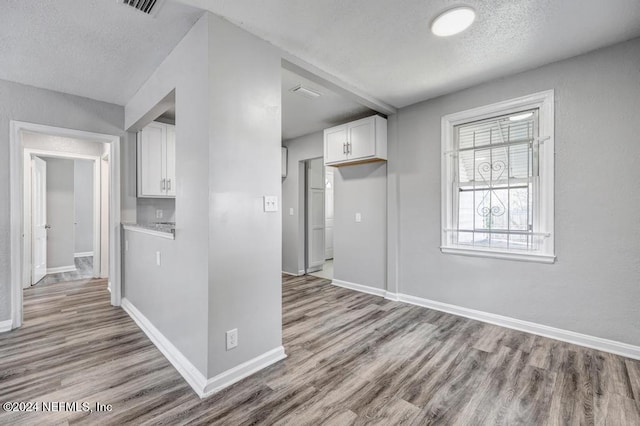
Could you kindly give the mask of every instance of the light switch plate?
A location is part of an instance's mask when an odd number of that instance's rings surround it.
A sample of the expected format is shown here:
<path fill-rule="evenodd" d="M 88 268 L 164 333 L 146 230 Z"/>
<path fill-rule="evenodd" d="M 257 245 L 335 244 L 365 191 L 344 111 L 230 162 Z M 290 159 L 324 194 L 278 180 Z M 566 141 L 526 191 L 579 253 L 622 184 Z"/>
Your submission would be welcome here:
<path fill-rule="evenodd" d="M 276 196 L 264 196 L 264 211 L 267 212 L 277 212 L 278 210 L 278 197 Z"/>
<path fill-rule="evenodd" d="M 356 223 L 360 223 L 362 221 L 362 217 L 361 213 L 355 213 L 355 221 Z"/>
<path fill-rule="evenodd" d="M 292 216 L 294 215 L 294 209 L 291 207 L 289 210 L 289 215 Z"/>
<path fill-rule="evenodd" d="M 157 266 L 161 266 L 161 255 L 160 251 L 157 251 L 156 254 L 156 262 Z"/>
<path fill-rule="evenodd" d="M 163 218 L 163 210 L 159 209 L 157 209 L 156 212 L 156 219 L 160 219 Z"/>

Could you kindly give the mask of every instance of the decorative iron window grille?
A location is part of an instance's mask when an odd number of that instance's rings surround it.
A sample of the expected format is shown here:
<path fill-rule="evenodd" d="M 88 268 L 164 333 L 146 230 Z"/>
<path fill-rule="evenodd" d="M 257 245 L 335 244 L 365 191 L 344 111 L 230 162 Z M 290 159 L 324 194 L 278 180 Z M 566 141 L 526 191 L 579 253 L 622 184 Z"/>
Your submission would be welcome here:
<path fill-rule="evenodd" d="M 502 116 L 454 126 L 454 155 L 453 197 L 455 218 L 452 239 L 454 244 L 459 245 L 515 250 L 539 250 L 541 241 L 547 234 L 535 232 L 534 226 L 535 220 L 534 215 L 537 193 L 539 137 L 538 110 L 534 109 Z"/>

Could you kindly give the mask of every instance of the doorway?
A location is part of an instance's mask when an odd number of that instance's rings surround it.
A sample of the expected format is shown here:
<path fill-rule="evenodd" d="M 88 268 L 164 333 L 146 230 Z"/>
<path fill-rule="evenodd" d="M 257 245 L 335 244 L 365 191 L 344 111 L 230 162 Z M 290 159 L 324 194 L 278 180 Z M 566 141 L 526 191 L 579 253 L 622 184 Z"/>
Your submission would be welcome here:
<path fill-rule="evenodd" d="M 26 133 L 23 135 L 24 153 L 24 260 L 23 287 L 94 278 L 108 278 L 108 258 L 109 236 L 102 231 L 108 228 L 108 189 L 101 181 L 109 177 L 108 163 L 104 163 L 102 159 L 105 149 L 104 144 L 80 140 L 68 140 L 65 150 L 47 151 L 31 147 L 43 147 L 55 141 L 48 135 Z"/>
<path fill-rule="evenodd" d="M 305 268 L 307 274 L 327 279 L 333 279 L 333 237 L 334 213 L 333 190 L 333 168 L 324 166 L 324 159 L 321 157 L 304 161 L 305 211 Z"/>
<path fill-rule="evenodd" d="M 32 281 L 44 272 L 46 276 L 48 266 L 44 246 L 49 231 L 46 208 L 46 199 L 42 196 L 46 189 L 46 168 L 42 165 L 46 158 L 89 161 L 94 178 L 90 186 L 98 196 L 92 197 L 93 211 L 98 220 L 89 219 L 92 237 L 92 256 L 83 256 L 90 252 L 76 252 L 82 257 L 92 257 L 90 271 L 92 277 L 108 277 L 107 285 L 111 293 L 111 304 L 119 306 L 121 295 L 120 280 L 120 234 L 119 230 L 120 212 L 120 190 L 119 183 L 120 165 L 118 160 L 120 151 L 120 137 L 116 136 L 16 121 L 11 121 L 10 155 L 11 233 L 11 329 L 22 326 L 23 300 L 22 290 L 26 286 L 30 286 Z M 101 176 L 108 173 L 108 191 L 101 193 Z M 86 146 L 81 147 L 82 143 L 90 143 L 96 149 L 88 153 Z M 101 204 L 106 206 L 109 215 L 101 215 Z M 107 232 L 108 238 L 101 238 L 101 231 Z M 38 204 L 34 203 L 33 194 L 39 191 L 36 195 Z M 75 253 L 72 261 L 67 266 L 75 265 Z M 34 177 L 38 182 L 32 187 Z M 33 207 L 37 210 L 34 218 Z M 70 204 L 75 205 L 73 199 Z"/>

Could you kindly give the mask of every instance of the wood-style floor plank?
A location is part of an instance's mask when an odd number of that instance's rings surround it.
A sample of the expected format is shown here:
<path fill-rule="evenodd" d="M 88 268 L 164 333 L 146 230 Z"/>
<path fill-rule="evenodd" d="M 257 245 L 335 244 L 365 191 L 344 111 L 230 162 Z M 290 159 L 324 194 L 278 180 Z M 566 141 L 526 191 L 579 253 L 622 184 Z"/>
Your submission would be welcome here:
<path fill-rule="evenodd" d="M 283 339 L 288 358 L 202 401 L 122 309 L 111 307 L 104 279 L 40 284 L 25 291 L 25 324 L 21 329 L 0 335 L 0 401 L 48 401 L 106 403 L 114 405 L 111 412 L 0 413 L 0 424 L 202 425 L 207 424 L 234 425 L 353 425 L 485 425 L 640 425 L 640 362 L 629 359 L 440 312 L 395 302 L 333 286 L 326 280 L 310 276 L 294 277 L 283 277 Z"/>

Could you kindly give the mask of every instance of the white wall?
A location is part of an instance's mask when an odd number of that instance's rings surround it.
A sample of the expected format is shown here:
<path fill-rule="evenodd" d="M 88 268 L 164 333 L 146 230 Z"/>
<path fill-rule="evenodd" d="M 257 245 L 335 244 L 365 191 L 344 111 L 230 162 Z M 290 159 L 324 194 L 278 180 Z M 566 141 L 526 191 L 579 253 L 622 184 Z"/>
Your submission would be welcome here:
<path fill-rule="evenodd" d="M 89 160 L 74 160 L 74 215 L 75 219 L 74 236 L 74 253 L 82 253 L 93 252 L 94 226 L 94 185 L 94 162 Z"/>
<path fill-rule="evenodd" d="M 209 352 L 208 373 L 212 376 L 282 346 L 281 253 L 281 211 L 267 213 L 263 211 L 263 195 L 275 195 L 281 200 L 281 54 L 271 45 L 222 19 L 210 14 L 209 27 L 209 97 L 210 101 L 209 120 L 210 149 L 208 153 L 209 187 L 209 296 Z M 225 350 L 225 332 L 237 327 L 240 345 L 231 351 Z M 176 211 L 180 224 L 183 220 L 182 212 Z M 183 113 L 177 110 L 177 119 L 181 118 Z"/>
<path fill-rule="evenodd" d="M 304 274 L 305 264 L 305 251 L 304 246 L 305 242 L 304 193 L 304 186 L 300 184 L 300 179 L 304 179 L 304 160 L 321 157 L 323 156 L 323 132 L 317 132 L 295 139 L 284 141 L 283 145 L 288 148 L 288 168 L 287 177 L 282 180 L 282 271 L 292 274 Z M 290 214 L 290 209 L 293 209 L 293 215 Z"/>
<path fill-rule="evenodd" d="M 380 289 L 386 289 L 386 262 L 387 258 L 386 245 L 387 198 L 386 163 L 379 162 L 365 164 L 339 167 L 334 170 L 334 196 L 335 208 L 334 243 L 334 280 L 338 280 Z M 361 213 L 361 222 L 355 223 L 355 213 Z"/>
<path fill-rule="evenodd" d="M 397 115 L 397 133 L 390 138 L 389 162 L 398 185 L 390 184 L 391 200 L 397 196 L 399 209 L 390 202 L 390 230 L 395 228 L 399 250 L 390 251 L 390 263 L 399 267 L 399 292 L 411 295 L 637 345 L 640 345 L 640 224 L 638 213 L 640 206 L 640 167 L 639 119 L 640 103 L 640 39 L 631 41 L 402 109 Z M 557 262 L 552 265 L 440 254 L 440 120 L 443 115 L 549 89 L 555 89 L 556 203 L 555 217 Z"/>
<path fill-rule="evenodd" d="M 47 224 L 51 226 L 47 233 L 47 269 L 63 267 L 74 267 L 74 160 L 42 157 L 46 161 L 47 171 L 46 197 L 47 217 Z"/>
<path fill-rule="evenodd" d="M 209 169 L 208 159 L 209 145 L 209 108 L 208 80 L 209 58 L 208 45 L 209 41 L 208 14 L 204 14 L 125 107 L 125 127 L 135 139 L 134 133 L 156 117 L 148 112 L 175 89 L 176 121 L 176 214 L 181 219 L 176 228 L 176 240 L 157 241 L 140 238 L 140 244 L 132 242 L 124 263 L 124 296 L 162 332 L 203 375 L 207 375 L 208 329 L 208 243 L 209 193 L 208 189 Z M 163 266 L 151 281 L 146 274 L 149 265 L 154 266 L 155 250 L 160 250 L 164 259 Z M 126 169 L 135 176 L 135 147 L 133 142 L 129 148 Z M 135 194 L 135 181 L 128 184 L 127 192 Z"/>
<path fill-rule="evenodd" d="M 16 120 L 100 133 L 124 136 L 122 129 L 124 113 L 123 107 L 106 103 L 0 80 L 0 235 L 10 235 L 9 170 L 9 121 Z M 1 238 L 0 243 L 0 321 L 10 319 L 11 290 L 10 281 L 10 238 Z M 125 209 L 127 200 L 123 198 Z"/>

